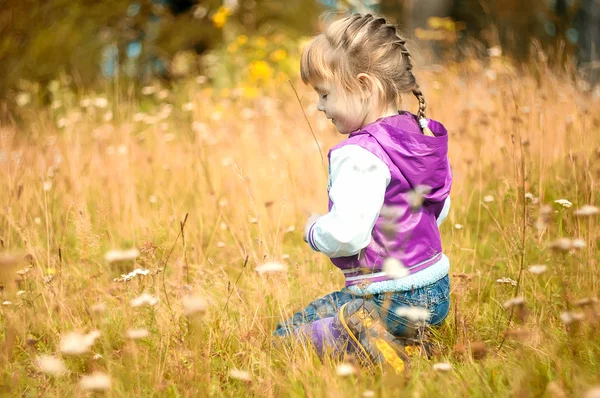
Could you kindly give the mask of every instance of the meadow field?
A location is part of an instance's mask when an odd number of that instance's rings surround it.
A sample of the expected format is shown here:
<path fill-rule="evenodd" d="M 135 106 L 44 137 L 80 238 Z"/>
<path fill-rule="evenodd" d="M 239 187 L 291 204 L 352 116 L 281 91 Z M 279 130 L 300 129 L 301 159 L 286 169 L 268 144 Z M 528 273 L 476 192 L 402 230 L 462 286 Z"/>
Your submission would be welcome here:
<path fill-rule="evenodd" d="M 22 92 L 18 117 L 0 126 L 0 357 L 0 396 L 63 397 L 92 395 L 193 397 L 212 396 L 300 397 L 497 396 L 539 397 L 600 396 L 599 269 L 600 100 L 567 77 L 540 64 L 521 71 L 499 59 L 485 63 L 475 61 L 459 65 L 435 65 L 417 70 L 428 104 L 428 116 L 444 122 L 450 133 L 450 157 L 454 175 L 450 215 L 441 228 L 444 249 L 451 262 L 452 309 L 443 327 L 431 332 L 435 358 L 416 357 L 406 375 L 361 369 L 351 358 L 321 361 L 312 349 L 291 341 L 277 343 L 271 334 L 276 324 L 317 297 L 343 287 L 343 275 L 321 254 L 312 252 L 301 237 L 309 214 L 327 211 L 327 150 L 342 138 L 316 109 L 316 94 L 293 79 L 319 145 L 315 141 L 290 83 L 284 79 L 256 91 L 213 88 L 203 78 L 191 78 L 169 87 L 156 83 L 143 88 L 138 98 L 110 85 L 96 92 L 75 92 L 60 80 L 53 83 L 53 102 L 47 107 L 36 106 Z M 415 99 L 405 97 L 404 108 L 416 112 Z"/>

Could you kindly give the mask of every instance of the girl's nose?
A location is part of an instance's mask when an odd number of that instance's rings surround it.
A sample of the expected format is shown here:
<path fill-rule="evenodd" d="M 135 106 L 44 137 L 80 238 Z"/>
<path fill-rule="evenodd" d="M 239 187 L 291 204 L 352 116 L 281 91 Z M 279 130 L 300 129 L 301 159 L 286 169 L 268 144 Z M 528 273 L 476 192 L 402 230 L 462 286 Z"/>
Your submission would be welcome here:
<path fill-rule="evenodd" d="M 320 99 L 317 104 L 317 108 L 319 112 L 320 111 L 324 112 L 325 110 L 323 102 Z"/>

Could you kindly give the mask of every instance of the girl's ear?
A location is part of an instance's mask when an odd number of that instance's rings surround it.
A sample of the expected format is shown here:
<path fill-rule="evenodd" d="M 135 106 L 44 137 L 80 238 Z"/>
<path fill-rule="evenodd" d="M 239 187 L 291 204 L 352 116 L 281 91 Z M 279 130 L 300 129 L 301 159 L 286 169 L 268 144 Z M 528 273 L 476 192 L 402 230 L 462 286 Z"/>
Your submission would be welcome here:
<path fill-rule="evenodd" d="M 358 82 L 361 89 L 361 96 L 363 100 L 368 99 L 376 95 L 377 83 L 374 78 L 370 75 L 366 73 L 358 73 L 357 78 Z"/>

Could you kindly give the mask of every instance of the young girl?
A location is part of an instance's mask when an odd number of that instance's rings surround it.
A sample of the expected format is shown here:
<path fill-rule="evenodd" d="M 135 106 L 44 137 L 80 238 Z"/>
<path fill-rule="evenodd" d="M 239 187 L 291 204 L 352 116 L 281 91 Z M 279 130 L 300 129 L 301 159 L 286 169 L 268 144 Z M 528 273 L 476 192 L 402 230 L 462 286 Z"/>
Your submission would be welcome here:
<path fill-rule="evenodd" d="M 310 218 L 305 229 L 305 239 L 313 250 L 325 253 L 346 276 L 346 287 L 313 302 L 278 327 L 274 334 L 302 336 L 310 338 L 321 355 L 326 347 L 352 351 L 371 364 L 388 364 L 398 371 L 404 370 L 406 340 L 416 336 L 422 325 L 440 325 L 447 316 L 449 308 L 449 260 L 443 253 L 438 227 L 448 213 L 450 188 L 452 179 L 447 153 L 448 143 L 447 131 L 440 123 L 425 117 L 426 103 L 413 74 L 411 57 L 396 27 L 380 18 L 355 14 L 335 22 L 308 44 L 302 55 L 301 74 L 303 81 L 313 87 L 319 96 L 318 108 L 347 139 L 329 151 L 329 214 Z M 402 93 L 412 92 L 420 103 L 417 115 L 398 110 Z"/>

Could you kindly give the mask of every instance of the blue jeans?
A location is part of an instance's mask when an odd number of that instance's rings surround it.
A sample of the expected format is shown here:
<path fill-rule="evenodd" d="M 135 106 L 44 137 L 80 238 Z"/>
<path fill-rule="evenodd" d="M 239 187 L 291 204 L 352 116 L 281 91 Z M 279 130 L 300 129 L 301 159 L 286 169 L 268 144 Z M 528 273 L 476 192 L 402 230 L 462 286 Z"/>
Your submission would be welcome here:
<path fill-rule="evenodd" d="M 359 298 L 370 301 L 377 307 L 380 317 L 391 334 L 398 337 L 414 337 L 417 333 L 418 325 L 406 318 L 395 314 L 400 307 L 423 307 L 428 309 L 431 314 L 428 323 L 431 327 L 441 325 L 448 315 L 450 303 L 450 290 L 449 277 L 447 276 L 430 285 L 409 291 L 403 291 L 389 292 L 365 296 L 358 296 L 352 293 L 346 288 L 327 295 L 312 302 L 304 309 L 294 314 L 292 318 L 279 324 L 275 330 L 274 335 L 284 336 L 290 334 L 294 329 L 311 323 L 319 319 L 336 316 L 341 306 L 349 301 Z"/>

